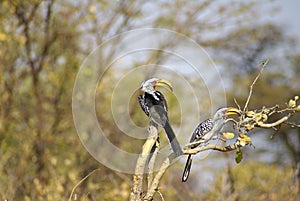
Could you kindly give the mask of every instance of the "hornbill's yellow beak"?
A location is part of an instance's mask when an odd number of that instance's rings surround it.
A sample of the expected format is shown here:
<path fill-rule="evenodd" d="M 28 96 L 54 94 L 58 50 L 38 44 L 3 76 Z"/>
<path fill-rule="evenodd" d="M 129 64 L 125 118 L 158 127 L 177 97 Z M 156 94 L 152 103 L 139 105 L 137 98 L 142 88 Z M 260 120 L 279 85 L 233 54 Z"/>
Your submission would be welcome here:
<path fill-rule="evenodd" d="M 173 88 L 170 82 L 166 80 L 162 79 L 159 79 L 154 86 L 157 87 L 157 86 L 161 86 L 166 88 L 170 90 L 171 91 L 173 91 Z"/>
<path fill-rule="evenodd" d="M 241 115 L 240 109 L 239 111 L 238 109 L 233 107 L 229 107 L 227 110 L 225 115 L 227 116 L 232 115 L 236 115 L 234 114 Z"/>

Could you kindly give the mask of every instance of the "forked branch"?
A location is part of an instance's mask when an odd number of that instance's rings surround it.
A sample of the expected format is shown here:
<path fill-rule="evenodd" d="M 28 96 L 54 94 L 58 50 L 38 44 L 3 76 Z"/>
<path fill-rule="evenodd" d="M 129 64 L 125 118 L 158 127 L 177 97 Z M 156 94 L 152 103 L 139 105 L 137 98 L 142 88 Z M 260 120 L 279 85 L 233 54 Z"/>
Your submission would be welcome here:
<path fill-rule="evenodd" d="M 238 108 L 236 108 L 239 113 L 239 117 L 235 118 L 228 118 L 225 123 L 232 122 L 234 133 L 226 132 L 221 135 L 219 133 L 215 133 L 211 136 L 217 136 L 225 142 L 229 139 L 236 137 L 235 143 L 223 146 L 216 144 L 212 144 L 208 141 L 201 140 L 186 144 L 182 150 L 183 154 L 197 154 L 197 153 L 209 150 L 213 150 L 221 152 L 227 152 L 236 150 L 236 160 L 237 162 L 241 161 L 242 148 L 247 145 L 252 145 L 251 139 L 249 136 L 249 132 L 256 128 L 263 128 L 265 129 L 274 128 L 283 124 L 293 127 L 300 127 L 300 125 L 293 122 L 287 122 L 290 118 L 298 112 L 300 112 L 300 104 L 296 103 L 299 98 L 300 97 L 296 96 L 288 101 L 285 108 L 280 109 L 278 105 L 270 107 L 263 106 L 265 107 L 249 110 L 249 103 L 251 99 L 255 83 L 257 82 L 268 62 L 268 59 L 260 63 L 261 69 L 250 86 L 249 93 L 243 108 L 240 107 L 235 99 L 234 100 Z M 144 144 L 142 152 L 137 162 L 135 174 L 133 178 L 134 181 L 130 197 L 130 201 L 135 201 L 146 200 L 151 201 L 156 191 L 158 193 L 158 187 L 162 177 L 169 166 L 176 158 L 175 154 L 170 154 L 162 163 L 158 171 L 154 176 L 153 169 L 154 165 L 159 148 L 159 144 L 156 144 L 156 148 L 150 160 L 148 159 L 151 149 L 157 142 L 157 128 L 151 125 L 149 129 L 149 137 Z M 143 186 L 143 172 L 146 166 L 148 167 L 148 177 L 147 189 L 145 193 L 142 192 Z M 273 115 L 278 115 L 280 118 L 271 122 L 269 121 Z M 211 132 L 215 132 L 213 129 Z"/>

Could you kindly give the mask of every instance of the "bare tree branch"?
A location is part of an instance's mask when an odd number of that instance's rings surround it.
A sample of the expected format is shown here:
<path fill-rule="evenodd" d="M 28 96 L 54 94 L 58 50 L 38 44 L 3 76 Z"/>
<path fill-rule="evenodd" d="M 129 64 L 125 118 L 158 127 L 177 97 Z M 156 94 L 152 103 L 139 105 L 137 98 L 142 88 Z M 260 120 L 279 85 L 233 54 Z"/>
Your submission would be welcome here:
<path fill-rule="evenodd" d="M 283 117 L 275 122 L 271 123 L 263 123 L 259 125 L 259 127 L 264 128 L 271 128 L 279 125 L 283 123 L 288 120 L 291 115 L 291 113 L 289 114 L 288 115 Z"/>
<path fill-rule="evenodd" d="M 300 124 L 296 124 L 295 122 L 284 122 L 284 124 L 290 125 L 292 127 L 296 127 L 300 128 Z"/>
<path fill-rule="evenodd" d="M 153 152 L 150 161 L 149 159 L 148 170 L 148 178 L 147 176 L 148 183 L 148 187 L 150 187 L 153 180 L 153 172 L 155 163 L 159 148 L 160 147 L 159 144 L 158 139 L 155 144 L 155 148 L 154 153 Z"/>
<path fill-rule="evenodd" d="M 237 106 L 240 111 L 241 109 L 241 108 L 236 99 L 234 97 L 234 101 Z"/>
<path fill-rule="evenodd" d="M 269 60 L 266 60 L 261 63 L 261 67 L 260 71 L 250 86 L 250 90 L 244 108 L 242 109 L 235 99 L 239 116 L 239 119 L 231 118 L 226 118 L 225 124 L 231 121 L 233 129 L 238 133 L 235 143 L 226 146 L 226 142 L 223 145 L 213 144 L 209 144 L 213 139 L 196 141 L 185 145 L 182 150 L 184 155 L 193 154 L 193 155 L 198 153 L 209 150 L 213 150 L 221 152 L 228 152 L 236 150 L 238 151 L 236 157 L 237 163 L 242 160 L 242 148 L 247 145 L 252 145 L 251 139 L 248 135 L 250 131 L 257 127 L 262 128 L 273 128 L 285 124 L 296 127 L 300 127 L 300 125 L 293 123 L 287 122 L 288 119 L 293 116 L 296 112 L 300 112 L 300 105 L 297 105 L 298 96 L 295 96 L 294 99 L 290 99 L 288 104 L 286 104 L 287 108 L 279 109 L 278 105 L 271 107 L 264 106 L 258 109 L 249 110 L 248 107 L 252 94 L 254 85 L 261 75 Z M 146 164 L 146 159 L 145 154 L 149 154 L 151 148 L 154 144 L 157 138 L 151 137 L 145 143 L 143 147 L 142 153 L 139 158 L 137 164 L 134 179 L 134 183 L 130 201 L 134 201 L 145 200 L 152 201 L 155 193 L 158 192 L 158 187 L 162 177 L 169 166 L 176 158 L 175 154 L 171 153 L 163 162 L 160 167 L 160 168 L 153 178 L 153 169 L 159 147 L 159 144 L 157 143 L 154 153 L 148 164 Z M 143 172 L 145 165 L 148 165 L 148 184 L 147 191 L 143 196 L 142 188 Z M 150 126 L 149 132 L 151 136 L 157 136 L 157 127 Z M 281 118 L 271 122 L 269 121 L 271 116 L 276 114 L 281 116 Z M 209 131 L 214 133 L 217 139 L 221 138 L 219 131 L 213 129 Z M 231 135 L 227 135 L 227 137 L 231 139 Z M 224 143 L 228 139 L 223 139 Z M 226 137 L 226 135 L 222 136 Z"/>
<path fill-rule="evenodd" d="M 269 59 L 266 60 L 261 62 L 260 65 L 262 66 L 259 73 L 258 74 L 254 80 L 250 87 L 250 89 L 246 102 L 244 107 L 243 112 L 245 112 L 248 106 L 250 99 L 252 95 L 253 89 L 253 87 L 259 78 L 267 64 L 269 60 Z"/>
<path fill-rule="evenodd" d="M 184 150 L 183 153 L 186 154 L 196 154 L 200 152 L 202 152 L 208 150 L 214 150 L 222 152 L 227 152 L 235 150 L 239 147 L 238 146 L 237 144 L 229 145 L 224 147 L 219 145 L 211 144 L 207 144 L 209 145 L 200 146 L 196 148 L 192 149 Z"/>
<path fill-rule="evenodd" d="M 159 183 L 166 170 L 174 160 L 175 158 L 176 160 L 176 155 L 173 153 L 171 153 L 164 161 L 162 164 L 160 169 L 155 176 L 153 181 L 151 185 L 148 189 L 146 196 L 145 195 L 144 200 L 149 200 L 149 201 L 153 199 L 153 196 L 156 191 L 157 193 Z"/>
<path fill-rule="evenodd" d="M 143 176 L 145 167 L 152 148 L 155 144 L 157 140 L 158 136 L 158 133 L 156 125 L 152 124 L 150 124 L 149 129 L 149 137 L 146 141 L 143 146 L 142 151 L 138 158 L 136 166 L 135 173 L 133 177 L 133 185 L 130 196 L 130 201 L 134 201 L 141 200 L 143 191 Z"/>

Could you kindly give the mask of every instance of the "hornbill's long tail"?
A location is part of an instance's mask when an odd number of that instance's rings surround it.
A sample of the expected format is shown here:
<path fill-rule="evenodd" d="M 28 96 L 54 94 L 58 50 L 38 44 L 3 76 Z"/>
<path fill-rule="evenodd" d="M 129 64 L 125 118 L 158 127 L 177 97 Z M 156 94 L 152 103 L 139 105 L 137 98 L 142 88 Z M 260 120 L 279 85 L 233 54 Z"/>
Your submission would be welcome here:
<path fill-rule="evenodd" d="M 176 156 L 177 157 L 183 154 L 179 143 L 168 121 L 168 112 L 166 99 L 164 98 L 163 94 L 158 91 L 156 91 L 156 87 L 161 86 L 162 86 L 166 87 L 172 91 L 172 87 L 170 83 L 167 81 L 163 79 L 152 78 L 143 82 L 140 88 L 144 93 L 144 94 L 139 96 L 138 99 L 141 107 L 147 116 L 149 116 L 151 121 L 156 124 L 163 127 L 166 133 L 172 149 Z"/>
<path fill-rule="evenodd" d="M 186 182 L 189 176 L 191 168 L 192 162 L 192 156 L 191 154 L 189 155 L 188 156 L 185 167 L 183 172 L 182 181 L 182 182 Z"/>
<path fill-rule="evenodd" d="M 174 153 L 175 153 L 177 157 L 183 154 L 179 143 L 174 133 L 174 132 L 169 123 L 167 119 L 165 122 L 165 125 L 163 126 L 167 135 L 169 141 L 172 149 Z"/>

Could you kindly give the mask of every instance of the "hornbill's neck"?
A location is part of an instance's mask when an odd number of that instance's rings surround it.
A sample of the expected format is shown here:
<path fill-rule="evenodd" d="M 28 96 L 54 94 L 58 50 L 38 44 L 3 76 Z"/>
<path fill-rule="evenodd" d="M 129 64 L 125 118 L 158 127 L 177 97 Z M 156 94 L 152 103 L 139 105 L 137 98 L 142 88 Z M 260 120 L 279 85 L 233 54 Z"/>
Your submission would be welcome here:
<path fill-rule="evenodd" d="M 149 91 L 145 91 L 145 96 L 147 94 L 150 98 L 150 96 L 154 98 L 152 99 L 158 100 L 156 101 L 160 101 L 159 97 L 156 95 L 159 94 L 162 96 L 162 94 L 160 92 L 153 90 Z"/>

